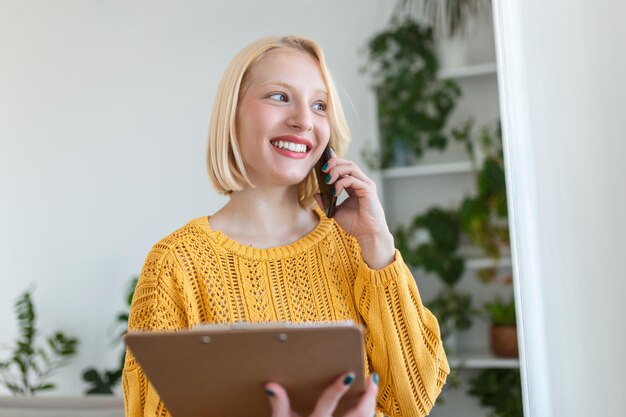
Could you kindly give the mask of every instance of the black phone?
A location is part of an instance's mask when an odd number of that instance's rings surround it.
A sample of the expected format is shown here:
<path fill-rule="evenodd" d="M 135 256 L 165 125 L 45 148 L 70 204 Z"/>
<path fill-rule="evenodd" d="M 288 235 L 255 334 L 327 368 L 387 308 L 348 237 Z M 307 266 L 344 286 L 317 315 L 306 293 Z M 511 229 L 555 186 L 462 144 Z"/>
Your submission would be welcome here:
<path fill-rule="evenodd" d="M 326 183 L 325 180 L 327 174 L 321 170 L 322 168 L 332 157 L 331 149 L 328 145 L 324 150 L 321 157 L 314 168 L 316 173 L 318 184 L 323 204 L 323 208 L 326 215 L 329 218 L 333 217 L 337 199 L 334 193 L 334 186 Z"/>

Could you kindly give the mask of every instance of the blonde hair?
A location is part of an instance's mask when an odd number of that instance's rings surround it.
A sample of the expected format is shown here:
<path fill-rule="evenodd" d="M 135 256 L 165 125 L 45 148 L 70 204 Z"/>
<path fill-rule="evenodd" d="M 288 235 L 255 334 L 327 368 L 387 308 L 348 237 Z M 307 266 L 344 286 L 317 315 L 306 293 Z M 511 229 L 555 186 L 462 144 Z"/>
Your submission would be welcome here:
<path fill-rule="evenodd" d="M 297 36 L 286 36 L 284 37 L 267 37 L 254 42 L 239 52 L 233 59 L 227 68 L 218 87 L 209 130 L 207 158 L 208 175 L 217 191 L 223 194 L 230 194 L 234 191 L 240 191 L 247 185 L 254 187 L 247 175 L 236 135 L 236 114 L 239 103 L 250 83 L 250 73 L 257 63 L 269 52 L 276 49 L 287 48 L 310 54 L 319 64 L 323 79 L 328 91 L 327 113 L 330 126 L 330 144 L 340 157 L 345 153 L 351 138 L 351 134 L 333 81 L 327 68 L 321 47 L 312 40 Z M 313 196 L 319 189 L 313 170 L 298 186 L 298 201 L 302 207 L 309 207 L 314 201 Z"/>

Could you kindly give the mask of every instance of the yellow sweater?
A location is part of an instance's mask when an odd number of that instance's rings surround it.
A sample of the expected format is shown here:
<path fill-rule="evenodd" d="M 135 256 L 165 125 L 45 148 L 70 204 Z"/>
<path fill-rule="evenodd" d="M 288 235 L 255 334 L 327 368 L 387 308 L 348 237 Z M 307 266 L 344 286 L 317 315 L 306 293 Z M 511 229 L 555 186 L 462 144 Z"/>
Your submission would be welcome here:
<path fill-rule="evenodd" d="M 129 330 L 168 330 L 188 328 L 203 322 L 217 323 L 287 321 L 293 322 L 350 320 L 365 325 L 365 346 L 368 360 L 367 368 L 380 374 L 378 410 L 389 416 L 417 417 L 428 414 L 445 382 L 449 369 L 441 341 L 437 320 L 422 304 L 414 279 L 397 251 L 393 263 L 380 270 L 371 270 L 363 260 L 357 240 L 317 210 L 321 222 L 310 234 L 287 246 L 267 249 L 257 249 L 243 245 L 210 228 L 207 217 L 195 219 L 156 244 L 148 255 L 138 282 L 130 311 Z M 129 351 L 123 373 L 126 417 L 152 417 L 168 415 L 156 392 Z"/>

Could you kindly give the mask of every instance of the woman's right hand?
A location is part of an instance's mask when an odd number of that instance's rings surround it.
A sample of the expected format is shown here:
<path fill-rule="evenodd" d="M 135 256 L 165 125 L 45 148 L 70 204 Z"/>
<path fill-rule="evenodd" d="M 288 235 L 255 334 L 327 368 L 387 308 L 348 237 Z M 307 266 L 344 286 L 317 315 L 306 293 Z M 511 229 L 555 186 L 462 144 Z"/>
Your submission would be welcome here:
<path fill-rule="evenodd" d="M 349 373 L 341 376 L 335 381 L 321 394 L 316 403 L 315 410 L 307 417 L 332 417 L 333 414 L 341 397 L 349 390 L 350 386 L 354 380 L 354 374 Z M 372 417 L 375 413 L 376 402 L 378 390 L 378 375 L 374 373 L 369 378 L 366 384 L 365 391 L 356 406 L 349 410 L 343 417 Z M 268 383 L 265 387 L 269 397 L 272 410 L 272 417 L 301 417 L 298 413 L 292 410 L 290 404 L 287 392 L 282 386 L 276 383 Z"/>

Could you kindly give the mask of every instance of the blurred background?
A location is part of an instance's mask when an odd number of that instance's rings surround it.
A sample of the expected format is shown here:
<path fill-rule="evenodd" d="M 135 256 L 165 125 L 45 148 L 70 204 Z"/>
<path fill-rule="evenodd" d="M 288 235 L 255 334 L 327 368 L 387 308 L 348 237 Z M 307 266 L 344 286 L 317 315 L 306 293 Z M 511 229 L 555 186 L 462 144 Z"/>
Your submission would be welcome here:
<path fill-rule="evenodd" d="M 0 0 L 0 284 L 0 371 L 20 374 L 19 364 L 11 359 L 14 352 L 28 356 L 28 346 L 47 345 L 50 388 L 39 386 L 27 395 L 79 399 L 86 393 L 113 393 L 118 415 L 120 411 L 119 363 L 123 351 L 120 343 L 133 283 L 152 244 L 192 219 L 214 213 L 226 200 L 212 189 L 205 171 L 206 134 L 217 84 L 228 62 L 243 46 L 265 35 L 299 34 L 316 40 L 323 48 L 340 93 L 354 138 L 347 157 L 355 160 L 376 181 L 396 243 L 411 266 L 423 299 L 439 318 L 453 372 L 432 416 L 522 416 L 519 353 L 529 364 L 526 389 L 535 394 L 534 415 L 551 415 L 564 398 L 582 398 L 590 378 L 626 371 L 623 355 L 595 356 L 598 367 L 571 367 L 572 362 L 583 364 L 608 333 L 618 338 L 604 344 L 613 352 L 624 351 L 624 327 L 609 331 L 598 325 L 600 315 L 617 320 L 618 298 L 605 298 L 623 288 L 623 221 L 619 222 L 622 167 L 625 83 L 614 75 L 626 70 L 614 31 L 624 27 L 618 13 L 568 5 L 512 2 L 494 14 L 489 0 L 212 1 L 158 1 Z M 505 189 L 505 174 L 517 193 L 517 223 L 511 219 L 511 189 Z M 0 397 L 25 393 L 1 380 Z M 493 21 L 500 22 L 500 42 L 509 42 L 497 55 Z M 617 394 L 625 381 L 614 379 L 605 389 Z M 526 328 L 516 329 L 522 305 L 526 306 Z M 513 223 L 524 246 L 515 256 Z M 513 271 L 524 271 L 527 287 L 521 286 Z M 508 159 L 502 143 L 502 128 L 509 137 Z M 517 335 L 525 335 L 527 346 L 518 350 Z M 32 324 L 39 330 L 39 337 L 29 339 Z M 591 411 L 572 401 L 570 410 Z M 558 18 L 567 7 L 569 19 Z M 590 337 L 578 336 L 583 327 Z"/>

